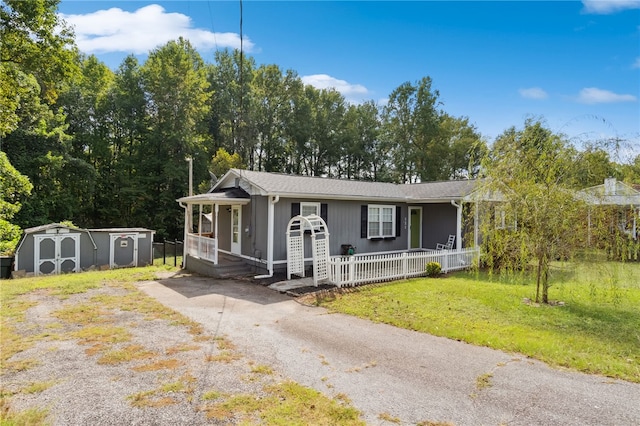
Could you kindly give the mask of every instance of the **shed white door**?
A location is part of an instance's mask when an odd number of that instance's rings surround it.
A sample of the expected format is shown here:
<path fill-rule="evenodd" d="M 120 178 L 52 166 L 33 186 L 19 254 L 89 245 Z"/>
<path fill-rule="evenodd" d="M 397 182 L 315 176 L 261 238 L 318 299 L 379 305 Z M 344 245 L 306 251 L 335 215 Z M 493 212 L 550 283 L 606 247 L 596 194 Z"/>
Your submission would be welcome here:
<path fill-rule="evenodd" d="M 57 274 L 63 272 L 78 272 L 80 269 L 79 255 L 80 251 L 80 234 L 49 234 L 45 235 L 34 235 L 34 271 L 35 275 L 50 274 Z"/>
<path fill-rule="evenodd" d="M 120 234 L 110 234 L 110 268 L 127 267 L 135 267 L 138 263 L 138 233 L 122 233 Z"/>
<path fill-rule="evenodd" d="M 241 254 L 241 231 L 242 227 L 241 218 L 241 205 L 231 206 L 231 252 L 235 254 Z"/>

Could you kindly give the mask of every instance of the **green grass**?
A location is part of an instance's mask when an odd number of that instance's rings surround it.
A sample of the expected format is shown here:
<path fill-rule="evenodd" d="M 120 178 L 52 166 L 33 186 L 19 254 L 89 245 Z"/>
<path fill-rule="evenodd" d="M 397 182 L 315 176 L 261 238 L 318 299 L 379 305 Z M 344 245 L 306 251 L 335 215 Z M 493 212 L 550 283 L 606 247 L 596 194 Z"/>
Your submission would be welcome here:
<path fill-rule="evenodd" d="M 443 278 L 429 278 L 400 281 L 381 286 L 370 286 L 321 302 L 329 309 L 404 328 L 459 340 L 474 344 L 526 355 L 553 365 L 640 383 L 640 265 L 636 263 L 613 263 L 602 262 L 554 265 L 549 299 L 564 302 L 564 305 L 539 305 L 522 301 L 535 298 L 535 286 L 531 277 L 515 276 L 505 279 L 480 272 L 459 273 Z"/>

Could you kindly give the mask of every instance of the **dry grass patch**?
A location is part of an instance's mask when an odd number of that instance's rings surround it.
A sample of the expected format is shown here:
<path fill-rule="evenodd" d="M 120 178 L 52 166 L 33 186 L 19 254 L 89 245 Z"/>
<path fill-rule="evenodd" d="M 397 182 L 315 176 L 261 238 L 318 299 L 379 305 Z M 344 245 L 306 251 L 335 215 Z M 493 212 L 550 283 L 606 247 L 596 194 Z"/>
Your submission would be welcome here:
<path fill-rule="evenodd" d="M 129 345 L 121 349 L 110 350 L 105 352 L 97 362 L 99 364 L 116 364 L 133 361 L 133 360 L 148 359 L 158 355 L 153 352 L 145 349 L 142 345 Z"/>
<path fill-rule="evenodd" d="M 31 383 L 24 388 L 23 388 L 21 392 L 23 393 L 30 394 L 39 393 L 44 391 L 52 386 L 57 382 L 53 381 L 46 381 L 44 382 L 35 382 Z"/>
<path fill-rule="evenodd" d="M 131 335 L 129 331 L 123 327 L 109 326 L 88 326 L 70 334 L 71 337 L 79 339 L 79 344 L 85 345 L 106 344 L 112 344 L 126 342 L 131 340 Z"/>
<path fill-rule="evenodd" d="M 47 424 L 46 420 L 49 413 L 47 409 L 33 408 L 17 412 L 12 409 L 10 402 L 7 398 L 0 398 L 0 424 L 4 426 L 19 426 L 33 426 Z"/>
<path fill-rule="evenodd" d="M 227 396 L 228 395 L 224 393 L 216 390 L 209 390 L 211 391 L 204 392 L 201 398 L 204 401 L 210 401 L 222 398 Z"/>
<path fill-rule="evenodd" d="M 479 390 L 485 389 L 492 386 L 492 384 L 491 380 L 494 374 L 490 373 L 484 373 L 486 374 L 479 375 L 476 379 L 476 388 Z"/>
<path fill-rule="evenodd" d="M 8 361 L 3 363 L 1 369 L 3 373 L 15 372 L 19 372 L 28 370 L 37 366 L 41 363 L 35 359 L 25 359 L 18 361 Z M 4 346 L 3 349 L 4 352 Z"/>
<path fill-rule="evenodd" d="M 236 346 L 227 338 L 225 337 L 220 336 L 213 338 L 216 343 L 218 349 L 222 351 L 225 350 L 235 350 Z"/>
<path fill-rule="evenodd" d="M 110 322 L 106 317 L 109 313 L 101 309 L 94 304 L 80 304 L 76 305 L 70 305 L 50 314 L 54 317 L 72 324 L 78 324 L 83 325 L 94 324 L 100 322 Z"/>
<path fill-rule="evenodd" d="M 205 361 L 210 362 L 216 362 L 229 363 L 233 362 L 242 358 L 242 356 L 236 352 L 230 351 L 222 351 L 218 354 L 214 355 L 205 355 Z"/>
<path fill-rule="evenodd" d="M 378 414 L 378 418 L 384 421 L 393 423 L 400 424 L 401 422 L 400 418 L 394 417 L 390 414 L 386 412 L 385 412 Z"/>
<path fill-rule="evenodd" d="M 137 393 L 128 397 L 132 406 L 138 408 L 158 408 L 165 407 L 171 405 L 177 404 L 179 402 L 173 398 L 164 396 L 157 396 L 156 391 L 146 391 Z"/>
<path fill-rule="evenodd" d="M 183 363 L 175 359 L 164 359 L 166 360 L 161 360 L 139 366 L 133 367 L 132 370 L 139 372 L 158 371 L 156 370 L 168 369 L 172 370 L 177 368 L 183 364 Z"/>
<path fill-rule="evenodd" d="M 182 343 L 175 345 L 166 349 L 165 352 L 166 355 L 173 355 L 180 352 L 183 352 L 199 350 L 202 346 L 191 344 L 185 343 Z"/>

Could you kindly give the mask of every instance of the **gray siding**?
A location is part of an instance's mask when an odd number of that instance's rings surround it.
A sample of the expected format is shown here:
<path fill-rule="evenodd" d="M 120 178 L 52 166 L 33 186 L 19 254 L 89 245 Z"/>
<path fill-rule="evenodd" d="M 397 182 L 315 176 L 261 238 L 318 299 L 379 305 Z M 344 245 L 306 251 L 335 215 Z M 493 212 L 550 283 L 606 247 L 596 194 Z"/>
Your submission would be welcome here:
<path fill-rule="evenodd" d="M 435 249 L 437 243 L 445 243 L 450 234 L 456 235 L 456 220 L 457 210 L 452 204 L 423 204 L 423 248 Z"/>
<path fill-rule="evenodd" d="M 244 207 L 247 211 L 248 218 L 246 223 L 250 225 L 249 233 L 246 246 L 243 240 L 243 254 L 260 259 L 267 259 L 268 223 L 268 197 L 260 196 L 252 196 L 250 204 Z"/>
<path fill-rule="evenodd" d="M 281 198 L 276 205 L 274 244 L 274 261 L 286 260 L 286 234 L 288 222 L 291 218 L 291 204 L 299 202 L 318 202 L 327 204 L 327 224 L 330 236 L 330 255 L 341 255 L 341 245 L 350 244 L 356 248 L 356 253 L 379 252 L 401 250 L 407 249 L 408 245 L 406 218 L 408 209 L 405 204 L 378 203 L 388 205 L 401 206 L 401 216 L 395 220 L 400 220 L 401 225 L 401 233 L 399 237 L 379 240 L 372 240 L 365 238 L 361 238 L 361 206 L 368 204 L 356 201 L 299 199 Z M 307 236 L 305 242 L 305 256 L 311 257 L 311 237 Z"/>

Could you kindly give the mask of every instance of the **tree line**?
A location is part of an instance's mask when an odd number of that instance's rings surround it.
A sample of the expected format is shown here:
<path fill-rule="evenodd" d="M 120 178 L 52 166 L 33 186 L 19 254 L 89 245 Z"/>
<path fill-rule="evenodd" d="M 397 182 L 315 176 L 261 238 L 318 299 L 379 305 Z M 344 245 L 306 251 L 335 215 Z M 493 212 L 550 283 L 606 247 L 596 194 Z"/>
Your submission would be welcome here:
<path fill-rule="evenodd" d="M 398 85 L 383 106 L 370 101 L 355 105 L 334 89 L 319 89 L 305 84 L 295 70 L 282 70 L 277 64 L 257 65 L 254 59 L 236 50 L 216 51 L 213 63 L 207 63 L 187 40 L 179 38 L 151 51 L 143 63 L 128 55 L 114 71 L 95 57 L 78 53 L 72 32 L 56 14 L 58 0 L 6 1 L 0 5 L 0 35 L 4 44 L 0 54 L 0 149 L 6 153 L 7 163 L 30 181 L 20 195 L 12 194 L 13 204 L 22 207 L 1 219 L 23 228 L 69 219 L 81 227 L 143 226 L 155 229 L 160 237 L 179 237 L 182 231 L 182 211 L 175 200 L 188 192 L 187 157 L 193 160 L 194 181 L 205 191 L 210 181 L 209 171 L 219 175 L 232 165 L 253 170 L 340 178 L 404 183 L 477 177 L 481 170 L 481 159 L 490 152 L 486 142 L 468 117 L 457 117 L 447 114 L 430 77 Z M 626 172 L 610 159 L 606 150 L 593 149 L 591 162 L 578 164 L 582 184 L 598 184 L 606 175 L 640 173 L 640 159 Z"/>

